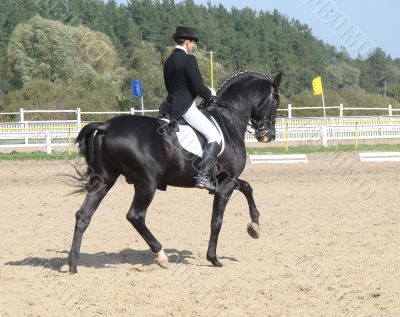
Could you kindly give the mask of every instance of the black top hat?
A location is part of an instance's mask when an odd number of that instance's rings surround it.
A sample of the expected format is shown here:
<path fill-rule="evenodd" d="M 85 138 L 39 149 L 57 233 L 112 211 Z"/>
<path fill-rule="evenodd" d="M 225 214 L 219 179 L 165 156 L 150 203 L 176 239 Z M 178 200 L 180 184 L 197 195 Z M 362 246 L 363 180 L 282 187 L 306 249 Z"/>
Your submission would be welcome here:
<path fill-rule="evenodd" d="M 177 25 L 176 30 L 173 36 L 174 39 L 186 39 L 193 40 L 198 43 L 199 39 L 194 28 L 182 26 L 178 26 Z"/>

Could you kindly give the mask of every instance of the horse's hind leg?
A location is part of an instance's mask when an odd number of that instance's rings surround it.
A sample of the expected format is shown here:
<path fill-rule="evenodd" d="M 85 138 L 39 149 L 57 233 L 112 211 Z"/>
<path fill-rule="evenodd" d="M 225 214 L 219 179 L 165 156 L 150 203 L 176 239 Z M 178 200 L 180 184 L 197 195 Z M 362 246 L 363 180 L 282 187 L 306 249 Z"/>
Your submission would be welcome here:
<path fill-rule="evenodd" d="M 237 189 L 244 194 L 247 200 L 250 212 L 250 216 L 252 222 L 248 224 L 247 229 L 248 234 L 254 239 L 258 239 L 260 234 L 259 221 L 259 216 L 260 216 L 259 212 L 256 207 L 253 195 L 253 190 L 249 183 L 243 180 L 239 179 L 237 179 Z"/>
<path fill-rule="evenodd" d="M 164 268 L 168 268 L 168 259 L 163 250 L 161 245 L 148 228 L 145 223 L 146 214 L 148 207 L 153 199 L 156 189 L 156 188 L 148 184 L 144 185 L 135 185 L 135 193 L 132 205 L 127 214 L 127 219 L 134 227 L 142 237 L 149 246 L 150 248 L 157 256 L 156 261 L 157 264 Z"/>
<path fill-rule="evenodd" d="M 93 182 L 93 188 L 88 192 L 84 202 L 81 207 L 76 213 L 76 221 L 74 235 L 71 249 L 69 255 L 68 259 L 69 265 L 69 273 L 77 273 L 77 263 L 79 258 L 80 250 L 83 234 L 89 225 L 91 219 L 93 215 L 97 209 L 102 200 L 106 195 L 110 188 L 115 184 L 116 177 L 107 183 L 101 182 L 98 179 Z"/>

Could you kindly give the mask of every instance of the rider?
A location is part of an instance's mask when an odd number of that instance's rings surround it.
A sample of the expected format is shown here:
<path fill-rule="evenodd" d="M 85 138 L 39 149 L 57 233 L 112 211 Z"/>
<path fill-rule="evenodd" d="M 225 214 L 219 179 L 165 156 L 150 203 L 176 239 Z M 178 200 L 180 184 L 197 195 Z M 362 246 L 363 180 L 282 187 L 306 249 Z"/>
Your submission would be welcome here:
<path fill-rule="evenodd" d="M 182 26 L 178 26 L 173 36 L 176 46 L 174 50 L 164 64 L 164 82 L 168 93 L 167 100 L 172 106 L 170 119 L 173 120 L 183 119 L 206 138 L 207 143 L 204 149 L 201 163 L 200 170 L 195 180 L 195 187 L 201 188 L 205 188 L 211 191 L 216 191 L 216 186 L 212 179 L 212 172 L 216 164 L 217 155 L 220 152 L 222 139 L 217 129 L 198 109 L 194 100 L 198 96 L 209 101 L 215 93 L 214 89 L 208 88 L 204 85 L 197 61 L 195 56 L 190 54 L 199 39 L 194 28 Z"/>

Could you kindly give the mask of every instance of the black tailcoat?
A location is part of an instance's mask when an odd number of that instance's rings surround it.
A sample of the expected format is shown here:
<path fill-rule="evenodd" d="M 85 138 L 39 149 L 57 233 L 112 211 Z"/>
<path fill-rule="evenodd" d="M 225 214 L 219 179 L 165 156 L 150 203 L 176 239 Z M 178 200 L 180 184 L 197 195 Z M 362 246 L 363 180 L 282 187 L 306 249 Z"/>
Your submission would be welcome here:
<path fill-rule="evenodd" d="M 164 65 L 164 78 L 165 86 L 168 92 L 167 101 L 172 104 L 171 119 L 179 119 L 189 108 L 197 96 L 207 100 L 211 98 L 211 91 L 204 85 L 197 61 L 195 56 L 187 53 L 180 49 L 175 49 L 166 61 Z"/>

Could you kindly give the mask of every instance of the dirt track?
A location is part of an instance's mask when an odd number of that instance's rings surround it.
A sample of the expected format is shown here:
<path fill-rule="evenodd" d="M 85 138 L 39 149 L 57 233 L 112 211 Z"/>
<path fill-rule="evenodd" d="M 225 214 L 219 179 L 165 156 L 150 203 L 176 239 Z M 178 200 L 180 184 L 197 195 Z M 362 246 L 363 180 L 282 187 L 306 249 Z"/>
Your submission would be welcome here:
<path fill-rule="evenodd" d="M 0 162 L 0 210 L 1 216 L 0 239 L 0 316 L 7 316 L 147 316 L 400 316 L 400 214 L 400 163 L 358 163 L 355 154 L 309 155 L 309 165 L 248 165 L 243 175 L 253 186 L 255 199 L 261 214 L 261 239 L 253 240 L 245 233 L 249 216 L 245 197 L 236 193 L 228 204 L 219 241 L 218 254 L 224 267 L 219 269 L 211 267 L 205 258 L 208 241 L 212 199 L 205 191 L 172 188 L 158 193 L 148 213 L 147 223 L 164 247 L 172 263 L 171 268 L 165 271 L 154 264 L 153 256 L 145 243 L 125 218 L 133 196 L 133 188 L 120 179 L 100 206 L 83 238 L 81 262 L 77 276 L 59 272 L 68 254 L 72 239 L 75 212 L 83 201 L 84 196 L 65 196 L 72 189 L 64 183 L 68 165 L 63 162 Z"/>

